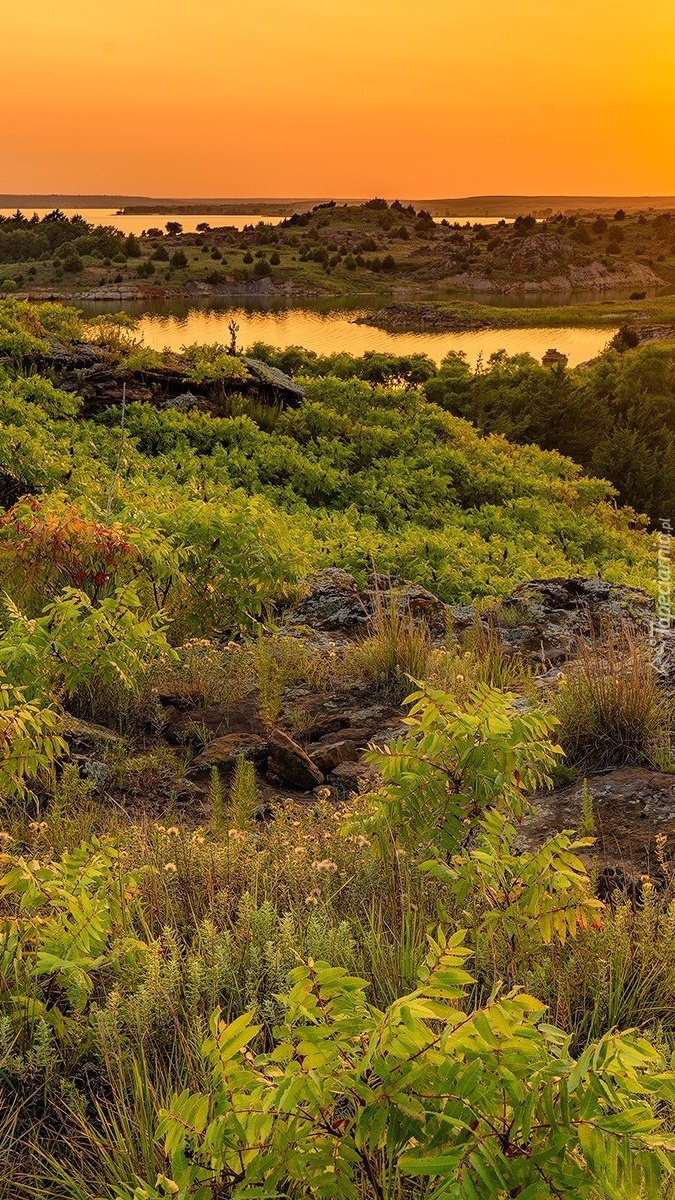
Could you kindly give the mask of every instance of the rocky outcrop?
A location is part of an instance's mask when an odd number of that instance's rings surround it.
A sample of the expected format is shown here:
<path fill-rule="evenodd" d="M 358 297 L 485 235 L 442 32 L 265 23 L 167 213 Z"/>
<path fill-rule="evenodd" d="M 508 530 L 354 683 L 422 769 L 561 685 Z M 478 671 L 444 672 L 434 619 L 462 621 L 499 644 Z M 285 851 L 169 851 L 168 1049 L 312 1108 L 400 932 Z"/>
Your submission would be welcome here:
<path fill-rule="evenodd" d="M 185 781 L 172 780 L 165 787 L 173 797 L 201 812 L 208 811 L 210 773 L 216 768 L 228 786 L 240 755 L 256 764 L 266 812 L 291 793 L 312 804 L 324 783 L 338 801 L 377 785 L 377 772 L 364 760 L 367 747 L 385 745 L 405 732 L 405 711 L 359 679 L 339 678 L 321 691 L 301 683 L 285 689 L 274 730 L 261 721 L 255 690 L 231 703 L 206 704 L 198 686 L 178 682 L 158 693 L 165 712 L 164 735 L 168 741 L 192 747 L 193 757 Z M 555 680 L 563 663 L 575 655 L 580 641 L 613 622 L 629 622 L 639 630 L 649 630 L 654 616 L 653 601 L 645 592 L 596 579 L 560 578 L 533 580 L 520 584 L 490 612 L 471 606 L 451 608 L 420 586 L 374 575 L 363 589 L 348 572 L 334 568 L 317 572 L 307 580 L 303 597 L 285 615 L 282 633 L 306 640 L 311 645 L 347 645 L 367 634 L 378 603 L 395 603 L 425 625 L 438 643 L 454 636 L 459 641 L 478 629 L 498 635 L 507 653 L 549 669 L 537 678 L 542 687 Z M 675 840 L 675 775 L 632 766 L 589 777 L 598 841 L 587 857 L 597 861 L 598 890 L 609 898 L 617 888 L 632 898 L 640 898 L 643 874 L 661 877 L 663 852 L 656 844 L 659 834 Z M 535 797 L 534 810 L 518 834 L 522 848 L 533 847 L 558 830 L 579 827 L 582 781 Z M 82 776 L 98 789 L 108 791 L 107 751 L 121 740 L 113 731 L 70 718 L 65 732 Z M 675 680 L 675 646 L 670 635 L 665 660 Z"/>
<path fill-rule="evenodd" d="M 168 352 L 152 365 L 131 368 L 117 355 L 105 348 L 87 343 L 62 344 L 51 338 L 45 349 L 37 353 L 31 349 L 30 363 L 49 373 L 63 390 L 74 392 L 83 398 L 83 414 L 120 404 L 124 390 L 127 402 L 148 403 L 161 408 L 196 409 L 214 415 L 221 415 L 228 397 L 234 394 L 252 398 L 259 402 L 286 405 L 296 405 L 304 396 L 303 389 L 282 372 L 256 359 L 240 355 L 237 360 L 240 369 L 234 376 L 187 384 L 187 378 L 191 373 L 191 365 L 184 356 Z"/>
<path fill-rule="evenodd" d="M 365 631 L 372 609 L 369 597 L 361 592 L 354 577 L 344 570 L 337 568 L 328 568 L 316 572 L 306 580 L 304 597 L 285 615 L 283 629 L 290 632 L 305 629 L 313 632 L 330 633 L 350 638 Z"/>
<path fill-rule="evenodd" d="M 414 621 L 425 625 L 432 637 L 438 639 L 445 638 L 451 617 L 450 607 L 423 587 L 398 579 L 375 575 L 371 576 L 368 587 L 362 590 L 353 576 L 340 568 L 328 568 L 316 572 L 306 580 L 304 597 L 291 609 L 285 613 L 281 632 L 306 636 L 316 644 L 338 645 L 366 634 L 379 607 L 391 604 Z"/>
<path fill-rule="evenodd" d="M 521 583 L 494 610 L 477 614 L 472 605 L 452 608 L 455 632 L 460 637 L 472 627 L 477 618 L 485 631 L 492 627 L 499 635 L 507 652 L 546 666 L 559 665 L 573 655 L 580 640 L 598 632 L 609 623 L 627 621 L 647 632 L 654 617 L 654 604 L 650 596 L 641 590 L 614 584 L 599 579 L 569 578 L 555 578 Z"/>
<path fill-rule="evenodd" d="M 596 844 L 585 854 L 589 860 L 598 859 L 605 874 L 605 890 L 611 890 L 613 886 L 630 890 L 644 873 L 659 878 L 662 871 L 656 839 L 660 834 L 671 840 L 675 837 L 675 775 L 636 767 L 619 769 L 589 778 L 587 782 L 593 801 Z M 577 829 L 580 824 L 582 780 L 540 795 L 535 799 L 535 812 L 526 822 L 519 834 L 519 842 L 523 848 L 533 848 L 549 836 L 563 829 Z M 675 844 L 666 843 L 665 856 L 672 861 Z"/>

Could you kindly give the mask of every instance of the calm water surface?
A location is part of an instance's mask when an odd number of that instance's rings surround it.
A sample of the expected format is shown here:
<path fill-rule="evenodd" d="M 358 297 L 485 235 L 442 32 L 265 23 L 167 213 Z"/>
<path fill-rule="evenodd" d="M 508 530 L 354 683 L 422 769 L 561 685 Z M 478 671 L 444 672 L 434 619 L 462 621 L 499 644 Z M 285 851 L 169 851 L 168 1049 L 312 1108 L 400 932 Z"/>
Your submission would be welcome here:
<path fill-rule="evenodd" d="M 261 221 L 274 225 L 280 223 L 284 218 L 276 216 L 263 216 L 254 214 L 217 216 L 205 214 L 140 214 L 118 215 L 114 209 L 63 208 L 64 214 L 69 217 L 79 214 L 88 222 L 94 225 L 112 225 L 125 234 L 132 233 L 139 235 L 148 228 L 159 228 L 163 230 L 167 221 L 178 220 L 182 225 L 184 232 L 195 232 L 197 224 L 204 221 L 208 222 L 213 228 L 226 225 L 241 230 L 248 224 L 255 225 Z M 42 218 L 53 209 L 46 208 L 34 209 L 27 206 L 23 214 L 30 217 L 34 211 Z M 0 208 L 0 215 L 11 216 L 16 209 Z"/>
<path fill-rule="evenodd" d="M 592 358 L 602 351 L 616 330 L 568 327 L 554 328 L 490 329 L 457 333 L 390 333 L 353 322 L 360 309 L 326 311 L 319 306 L 283 309 L 241 304 L 219 308 L 190 306 L 187 302 L 159 302 L 150 308 L 133 303 L 110 305 L 81 305 L 89 315 L 122 307 L 140 318 L 139 330 L 146 345 L 156 349 L 167 347 L 176 350 L 189 343 L 229 342 L 228 324 L 234 318 L 239 326 L 239 344 L 245 347 L 256 341 L 264 341 L 278 348 L 296 344 L 323 355 L 345 350 L 357 355 L 370 351 L 404 354 L 424 352 L 438 363 L 449 351 L 463 351 L 472 365 L 503 348 L 509 355 L 527 352 L 540 359 L 551 346 L 568 355 L 571 367 Z"/>
<path fill-rule="evenodd" d="M 241 230 L 247 225 L 255 225 L 262 221 L 270 225 L 278 225 L 285 217 L 254 214 L 238 214 L 230 215 L 166 213 L 160 214 L 130 214 L 118 215 L 114 209 L 88 208 L 63 208 L 64 214 L 69 217 L 79 214 L 88 222 L 94 225 L 113 225 L 125 234 L 132 233 L 139 235 L 149 228 L 159 228 L 163 230 L 167 221 L 176 220 L 180 222 L 185 233 L 195 232 L 197 224 L 207 221 L 212 228 L 227 226 Z M 444 219 L 451 223 L 458 222 L 463 225 L 467 223 L 480 223 L 487 226 L 496 224 L 503 218 L 497 217 L 461 217 L 434 218 L 437 223 Z M 53 209 L 48 208 L 33 208 L 29 206 L 22 210 L 29 218 L 35 211 L 41 219 Z M 0 208 L 0 216 L 11 216 L 16 208 Z"/>

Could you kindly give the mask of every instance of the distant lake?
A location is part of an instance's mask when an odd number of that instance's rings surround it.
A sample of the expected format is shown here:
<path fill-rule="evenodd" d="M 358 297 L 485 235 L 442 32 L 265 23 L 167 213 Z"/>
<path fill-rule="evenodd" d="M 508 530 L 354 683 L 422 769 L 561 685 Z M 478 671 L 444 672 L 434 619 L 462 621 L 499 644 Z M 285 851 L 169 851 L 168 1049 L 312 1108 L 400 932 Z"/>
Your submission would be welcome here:
<path fill-rule="evenodd" d="M 85 221 L 94 225 L 112 225 L 125 234 L 132 233 L 139 235 L 146 229 L 157 228 L 164 230 L 167 221 L 178 220 L 181 224 L 185 233 L 195 232 L 197 224 L 206 221 L 214 228 L 221 226 L 235 227 L 240 230 L 247 224 L 255 225 L 262 221 L 271 225 L 279 224 L 284 218 L 279 216 L 265 216 L 257 214 L 214 215 L 204 214 L 140 214 L 118 215 L 115 210 L 96 208 L 65 208 L 61 210 L 67 216 L 81 215 Z M 35 211 L 42 218 L 54 209 L 42 208 L 35 209 L 28 207 L 23 209 L 24 215 L 30 218 Z M 0 215 L 11 216 L 16 209 L 0 208 Z"/>
<path fill-rule="evenodd" d="M 63 213 L 69 217 L 80 214 L 88 223 L 95 225 L 113 225 L 125 234 L 132 233 L 138 235 L 150 228 L 164 229 L 167 221 L 179 221 L 186 233 L 195 232 L 198 224 L 206 222 L 213 228 L 229 226 L 241 230 L 247 225 L 256 225 L 262 221 L 269 225 L 278 225 L 285 217 L 256 214 L 237 214 L 231 215 L 167 213 L 157 214 L 130 214 L 118 215 L 114 209 L 91 208 L 62 208 Z M 497 217 L 448 216 L 433 218 L 438 224 L 444 219 L 450 223 L 494 225 L 504 218 Z M 42 218 L 54 209 L 48 208 L 33 208 L 29 206 L 21 210 L 29 219 L 35 211 Z M 12 216 L 16 208 L 0 208 L 0 216 Z"/>
<path fill-rule="evenodd" d="M 438 364 L 450 351 L 463 351 L 473 367 L 481 355 L 484 361 L 493 353 L 503 349 L 510 355 L 527 352 L 540 360 L 550 347 L 567 354 L 571 367 L 599 355 L 616 331 L 610 328 L 549 328 L 491 329 L 453 333 L 389 333 L 373 327 L 354 323 L 354 318 L 365 309 L 330 309 L 324 304 L 287 308 L 262 303 L 228 304 L 221 307 L 212 304 L 199 306 L 189 301 L 158 301 L 150 304 L 126 302 L 99 304 L 81 302 L 79 306 L 89 315 L 122 309 L 140 318 L 139 331 L 146 345 L 158 350 L 166 347 L 178 351 L 185 344 L 229 341 L 228 324 L 233 318 L 240 326 L 238 341 L 244 348 L 259 340 L 280 348 L 295 344 L 324 355 L 345 350 L 359 356 L 369 350 L 397 354 L 426 353 Z"/>

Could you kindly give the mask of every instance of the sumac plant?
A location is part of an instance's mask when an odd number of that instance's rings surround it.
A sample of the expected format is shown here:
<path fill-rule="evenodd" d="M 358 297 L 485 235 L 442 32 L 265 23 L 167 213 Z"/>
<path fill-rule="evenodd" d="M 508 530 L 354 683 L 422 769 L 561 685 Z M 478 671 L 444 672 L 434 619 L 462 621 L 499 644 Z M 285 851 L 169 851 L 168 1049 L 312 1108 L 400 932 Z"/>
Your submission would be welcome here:
<path fill-rule="evenodd" d="M 78 588 L 95 600 L 107 595 L 114 586 L 130 580 L 139 571 L 139 553 L 118 525 L 107 525 L 82 515 L 75 506 L 42 501 L 32 497 L 25 497 L 0 517 L 0 577 L 11 586 L 13 597 L 21 602 L 45 601 L 66 587 Z"/>
<path fill-rule="evenodd" d="M 511 948 L 529 949 L 571 936 L 599 920 L 602 904 L 590 894 L 588 876 L 577 852 L 591 846 L 593 839 L 575 837 L 572 831 L 562 831 L 531 852 L 517 848 L 517 826 L 530 809 L 528 794 L 551 785 L 550 771 L 563 751 L 552 739 L 559 721 L 551 714 L 538 710 L 524 712 L 513 706 L 517 697 L 481 684 L 463 706 L 453 696 L 424 685 L 409 697 L 408 734 L 367 755 L 382 777 L 382 786 L 365 800 L 365 814 L 358 820 L 385 856 L 395 848 L 420 855 L 421 869 L 446 882 L 465 913 L 471 911 L 478 931 L 508 939 Z"/>
<path fill-rule="evenodd" d="M 67 588 L 35 618 L 28 618 L 10 602 L 6 601 L 9 624 L 0 641 L 0 667 L 10 682 L 24 689 L 30 698 L 50 697 L 56 700 L 77 696 L 94 700 L 108 689 L 131 696 L 137 694 L 143 679 L 153 664 L 176 653 L 168 646 L 162 613 L 143 616 L 142 606 L 132 585 L 127 585 L 95 606 L 85 592 Z"/>
<path fill-rule="evenodd" d="M 60 1039 L 68 1040 L 77 1033 L 77 1020 L 87 1013 L 91 1002 L 102 997 L 115 979 L 132 977 L 149 947 L 134 932 L 140 886 L 140 872 L 125 869 L 119 852 L 108 839 L 94 839 L 54 859 L 43 861 L 8 853 L 0 854 L 0 893 L 3 913 L 0 925 L 0 985 L 3 997 L 3 1013 L 9 1016 L 19 1041 L 36 1021 L 44 1021 Z"/>
<path fill-rule="evenodd" d="M 216 1011 L 203 1052 L 211 1072 L 209 1086 L 177 1093 L 160 1113 L 157 1135 L 164 1142 L 164 1171 L 132 1190 L 118 1190 L 119 1200 L 249 1200 L 284 1196 L 299 1200 L 397 1200 L 401 1197 L 456 1200 L 594 1200 L 658 1196 L 662 1177 L 675 1166 L 675 1141 L 663 1118 L 675 1098 L 675 1075 L 649 1041 L 633 1033 L 610 1032 L 574 1059 L 567 1034 L 547 1023 L 545 1005 L 519 989 L 497 984 L 483 1002 L 465 965 L 470 956 L 463 930 L 448 936 L 439 930 L 430 943 L 417 988 L 381 1011 L 367 1002 L 368 983 L 324 962 L 307 961 L 290 973 L 290 990 L 277 998 L 285 1011 L 271 1053 L 257 1053 L 259 1028 L 253 1011 L 226 1025 Z M 527 808 L 526 792 L 545 783 L 559 750 L 550 738 L 556 722 L 542 713 L 516 711 L 511 697 L 483 687 L 463 709 L 448 695 L 421 688 L 411 699 L 410 734 L 371 756 L 383 775 L 382 787 L 365 801 L 368 827 L 385 849 L 408 847 L 427 856 L 426 869 L 441 875 L 462 902 L 474 888 L 483 898 L 483 913 L 473 933 L 503 925 L 512 939 L 562 939 L 599 913 L 570 838 L 553 839 L 543 851 L 519 858 L 512 849 L 512 824 Z"/>
<path fill-rule="evenodd" d="M 31 798 L 36 784 L 49 782 L 57 760 L 67 754 L 68 748 L 59 732 L 60 722 L 59 714 L 53 708 L 41 706 L 26 699 L 25 691 L 2 682 L 0 686 L 0 801 Z"/>
<path fill-rule="evenodd" d="M 391 1200 L 402 1195 L 487 1200 L 516 1196 L 536 1200 L 656 1196 L 662 1174 L 671 1170 L 675 1138 L 664 1131 L 654 1105 L 675 1098 L 675 1080 L 652 1045 L 634 1035 L 609 1034 L 575 1061 L 565 1035 L 546 1023 L 544 1005 L 524 993 L 495 994 L 475 1011 L 466 1007 L 466 988 L 473 981 L 463 967 L 468 955 L 459 932 L 446 942 L 441 935 L 431 945 L 417 989 L 380 1011 L 367 1003 L 365 982 L 323 962 L 310 962 L 292 971 L 290 992 L 280 998 L 286 1014 L 271 1054 L 256 1054 L 253 1048 L 258 1030 L 251 1012 L 226 1025 L 216 1012 L 203 1050 L 212 1074 L 209 1090 L 183 1090 L 161 1113 L 158 1131 L 167 1157 L 164 1174 L 132 1191 L 118 1190 L 119 1200 L 220 1200 L 285 1196 L 305 1200 Z"/>

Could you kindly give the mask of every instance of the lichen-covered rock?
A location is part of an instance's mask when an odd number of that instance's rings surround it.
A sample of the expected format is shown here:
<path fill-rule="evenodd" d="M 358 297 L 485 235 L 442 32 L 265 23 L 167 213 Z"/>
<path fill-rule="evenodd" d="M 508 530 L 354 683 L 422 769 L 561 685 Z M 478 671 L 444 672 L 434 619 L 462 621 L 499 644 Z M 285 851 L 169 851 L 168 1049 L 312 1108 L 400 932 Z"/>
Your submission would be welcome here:
<path fill-rule="evenodd" d="M 654 602 L 647 592 L 597 579 L 571 578 L 552 578 L 521 583 L 495 609 L 480 614 L 481 625 L 486 628 L 491 624 L 499 635 L 507 651 L 545 666 L 560 665 L 574 654 L 580 640 L 600 631 L 609 624 L 627 621 L 647 632 L 654 617 Z M 471 628 L 477 616 L 473 606 L 461 606 L 452 609 L 455 633 L 461 637 Z"/>
<path fill-rule="evenodd" d="M 328 568 L 315 573 L 306 580 L 306 595 L 285 616 L 283 630 L 289 632 L 303 630 L 311 637 L 319 633 L 321 644 L 330 645 L 324 635 L 332 635 L 337 646 L 368 633 L 372 621 L 378 609 L 393 606 L 402 614 L 410 616 L 414 622 L 425 625 L 433 639 L 445 638 L 450 619 L 450 607 L 422 586 L 405 581 L 374 575 L 368 588 L 361 590 L 352 574 L 338 568 Z"/>
<path fill-rule="evenodd" d="M 372 611 L 369 598 L 360 592 L 356 581 L 352 575 L 340 568 L 329 568 L 315 572 L 306 581 L 306 594 L 295 607 L 285 615 L 284 627 L 304 626 L 314 630 L 352 635 L 364 631 Z"/>
<path fill-rule="evenodd" d="M 597 857 L 603 867 L 613 866 L 629 873 L 660 874 L 660 865 L 655 850 L 655 838 L 661 833 L 672 839 L 675 834 L 675 775 L 632 766 L 590 777 L 586 780 L 593 799 L 596 843 L 589 852 L 589 858 Z M 561 830 L 578 828 L 581 814 L 581 797 L 583 784 L 581 780 L 573 784 L 536 796 L 534 814 L 526 821 L 519 835 L 519 842 L 526 847 L 537 846 L 547 837 Z"/>
<path fill-rule="evenodd" d="M 236 733 L 229 733 L 208 743 L 201 753 L 195 757 L 191 765 L 192 770 L 201 770 L 213 767 L 232 767 L 240 756 L 255 762 L 264 762 L 269 754 L 269 742 L 265 737 Z"/>

